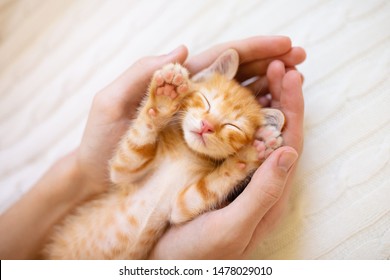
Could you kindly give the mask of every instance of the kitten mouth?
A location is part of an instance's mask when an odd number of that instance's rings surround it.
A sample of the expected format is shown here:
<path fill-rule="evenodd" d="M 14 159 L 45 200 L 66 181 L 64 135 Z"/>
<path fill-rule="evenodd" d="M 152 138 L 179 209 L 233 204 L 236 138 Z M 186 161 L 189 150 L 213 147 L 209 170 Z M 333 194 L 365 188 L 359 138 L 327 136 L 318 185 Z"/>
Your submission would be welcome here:
<path fill-rule="evenodd" d="M 199 139 L 201 141 L 204 146 L 206 146 L 206 143 L 204 138 L 203 133 L 195 131 L 191 131 L 191 133 L 195 134 L 198 140 Z"/>

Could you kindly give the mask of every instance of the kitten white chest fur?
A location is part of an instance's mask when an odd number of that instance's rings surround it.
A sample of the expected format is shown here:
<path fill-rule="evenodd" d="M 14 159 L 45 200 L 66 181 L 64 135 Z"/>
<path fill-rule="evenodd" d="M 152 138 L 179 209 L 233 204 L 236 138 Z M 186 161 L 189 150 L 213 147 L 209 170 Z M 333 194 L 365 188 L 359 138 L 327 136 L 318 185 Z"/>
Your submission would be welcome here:
<path fill-rule="evenodd" d="M 139 217 L 146 223 L 150 223 L 153 220 L 166 222 L 170 215 L 173 202 L 180 190 L 196 182 L 200 178 L 195 173 L 188 168 L 192 160 L 184 155 L 182 156 L 173 158 L 168 156 L 161 160 L 152 174 L 143 183 L 133 198 L 136 202 L 131 207 L 132 212 L 136 212 Z"/>

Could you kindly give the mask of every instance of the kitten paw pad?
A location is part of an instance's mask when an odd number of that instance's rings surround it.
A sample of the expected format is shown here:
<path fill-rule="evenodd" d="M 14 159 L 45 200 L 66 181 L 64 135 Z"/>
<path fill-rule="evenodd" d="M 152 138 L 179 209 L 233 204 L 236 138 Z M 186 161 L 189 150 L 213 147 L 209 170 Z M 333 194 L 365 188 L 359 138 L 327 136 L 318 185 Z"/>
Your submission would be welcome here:
<path fill-rule="evenodd" d="M 157 86 L 156 91 L 156 95 L 161 96 L 166 96 L 172 99 L 176 99 L 179 95 L 187 93 L 189 88 L 188 83 L 188 72 L 185 68 L 178 64 L 168 64 L 161 69 L 157 71 L 154 78 Z"/>
<path fill-rule="evenodd" d="M 271 125 L 267 125 L 267 126 L 262 127 L 257 131 L 255 136 L 256 140 L 254 141 L 254 145 L 259 154 L 259 158 L 262 159 L 266 159 L 273 151 L 281 146 L 283 142 L 283 137 L 282 139 L 281 133 L 276 127 Z"/>
<path fill-rule="evenodd" d="M 261 160 L 265 158 L 265 153 L 267 149 L 267 148 L 264 142 L 256 139 L 253 144 L 253 145 L 255 148 L 258 154 L 258 159 Z"/>

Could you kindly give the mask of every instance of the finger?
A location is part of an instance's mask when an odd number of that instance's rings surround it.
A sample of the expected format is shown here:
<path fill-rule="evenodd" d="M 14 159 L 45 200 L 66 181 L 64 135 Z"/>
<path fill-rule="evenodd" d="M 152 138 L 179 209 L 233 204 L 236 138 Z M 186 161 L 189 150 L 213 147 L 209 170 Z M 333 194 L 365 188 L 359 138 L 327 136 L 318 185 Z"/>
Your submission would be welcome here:
<path fill-rule="evenodd" d="M 280 105 L 286 117 L 286 125 L 283 134 L 285 144 L 291 146 L 300 154 L 302 149 L 303 141 L 303 127 L 304 107 L 302 91 L 302 78 L 299 72 L 291 68 L 284 76 L 281 83 L 280 94 Z M 281 218 L 284 212 L 292 190 L 292 179 L 291 175 L 287 180 L 285 186 L 284 191 L 280 198 L 269 210 L 263 217 L 255 230 L 247 249 L 249 253 L 252 250 L 257 246 L 259 241 L 263 239 L 275 226 Z M 291 171 L 291 173 L 295 173 L 294 166 Z"/>
<path fill-rule="evenodd" d="M 298 71 L 296 67 L 294 66 L 288 66 L 290 67 L 286 67 L 286 72 L 293 70 L 294 70 Z M 301 84 L 305 83 L 304 82 L 304 78 L 305 79 L 303 74 L 300 72 L 299 73 L 301 77 Z"/>
<path fill-rule="evenodd" d="M 304 107 L 304 103 L 302 91 L 302 81 L 300 73 L 295 70 L 289 70 L 283 78 L 280 98 L 280 105 L 286 119 L 286 123 L 283 132 L 284 144 L 294 148 L 301 155 L 303 144 L 303 129 Z M 267 220 L 272 221 L 275 223 L 280 216 L 290 196 L 292 184 L 290 177 L 287 181 L 284 193 L 280 199 L 268 212 L 263 223 L 267 224 Z M 291 172 L 295 172 L 294 167 Z"/>
<path fill-rule="evenodd" d="M 166 64 L 173 62 L 182 63 L 186 60 L 188 53 L 186 46 L 180 46 L 168 54 L 159 56 L 152 56 L 143 58 L 139 60 L 130 67 L 124 73 L 101 92 L 99 94 L 99 98 L 106 99 L 108 102 L 117 107 L 123 107 L 124 110 L 131 110 L 137 107 L 142 98 L 146 92 L 149 83 L 154 72 Z"/>
<path fill-rule="evenodd" d="M 240 59 L 240 63 L 245 63 L 253 61 L 282 55 L 288 52 L 291 47 L 291 41 L 288 37 L 282 36 L 257 36 L 241 40 L 220 44 L 190 58 L 185 65 L 190 72 L 194 74 L 207 67 L 224 51 L 230 48 L 234 48 L 239 53 Z"/>
<path fill-rule="evenodd" d="M 297 70 L 295 66 L 284 67 L 286 68 L 283 71 L 283 67 L 281 62 L 276 60 L 271 63 L 269 69 L 268 67 L 267 76 L 267 81 L 270 85 L 268 86 L 269 90 L 272 94 L 273 101 L 274 103 L 274 107 L 280 107 L 280 98 L 282 91 L 282 85 L 285 72 L 294 71 L 298 72 L 301 79 L 301 87 L 302 85 L 304 80 L 304 76 L 299 72 Z"/>
<path fill-rule="evenodd" d="M 260 243 L 269 233 L 275 229 L 285 215 L 286 211 L 288 207 L 288 202 L 290 198 L 292 187 L 293 186 L 291 181 L 294 176 L 295 168 L 295 164 L 291 169 L 290 174 L 286 181 L 284 191 L 282 195 L 279 200 L 275 203 L 263 217 L 255 229 L 246 249 L 244 254 L 249 254 L 254 251 L 256 247 L 258 247 Z"/>
<path fill-rule="evenodd" d="M 114 80 L 115 87 L 119 89 L 120 94 L 128 95 L 130 91 L 135 92 L 141 91 L 146 88 L 154 72 L 166 64 L 173 62 L 183 63 L 187 57 L 188 51 L 185 46 L 180 46 L 168 54 L 159 56 L 152 56 L 143 58 L 139 60 L 127 70 L 115 81 Z"/>
<path fill-rule="evenodd" d="M 269 210 L 279 199 L 282 195 L 286 181 L 288 177 L 291 168 L 298 156 L 297 152 L 290 147 L 282 147 L 273 152 L 259 168 L 254 174 L 250 182 L 243 192 L 230 204 L 226 207 L 222 209 L 227 220 L 230 224 L 233 216 L 234 218 L 234 228 L 237 230 L 244 230 L 248 232 L 248 234 L 252 235 L 260 221 Z"/>
<path fill-rule="evenodd" d="M 282 62 L 278 61 L 273 61 L 270 66 L 267 72 L 268 86 L 272 95 L 272 107 L 278 108 L 282 110 L 286 118 L 286 122 L 283 133 L 284 143 L 296 149 L 300 153 L 303 141 L 303 113 L 304 107 L 302 89 L 302 78 L 300 73 L 295 70 L 291 70 L 286 73 Z"/>
<path fill-rule="evenodd" d="M 295 66 L 286 67 L 285 70 L 282 62 L 277 60 L 270 64 L 267 72 L 267 76 L 254 77 L 241 83 L 241 85 L 246 87 L 251 90 L 256 97 L 261 97 L 268 94 L 272 91 L 273 95 L 274 101 L 280 101 L 281 86 L 284 73 L 293 70 L 297 70 Z M 302 84 L 305 77 L 299 72 L 301 79 Z"/>
<path fill-rule="evenodd" d="M 267 78 L 269 86 L 269 89 L 272 96 L 272 102 L 273 106 L 277 108 L 280 107 L 280 97 L 282 92 L 282 88 L 283 78 L 284 77 L 286 72 L 285 67 L 285 66 L 282 61 L 276 60 L 270 64 L 268 69 L 267 72 Z"/>
<path fill-rule="evenodd" d="M 303 143 L 303 129 L 304 107 L 304 103 L 302 89 L 302 83 L 301 76 L 299 72 L 295 70 L 291 70 L 286 73 L 283 78 L 282 82 L 282 86 L 280 96 L 280 107 L 284 114 L 286 119 L 286 123 L 284 128 L 283 135 L 284 143 L 292 147 L 300 154 L 302 149 Z"/>
<path fill-rule="evenodd" d="M 296 71 L 296 67 L 289 67 L 284 70 L 282 65 L 278 65 L 278 61 L 274 61 L 276 62 L 271 63 L 269 69 L 267 73 L 267 77 L 263 76 L 258 78 L 252 82 L 248 84 L 245 82 L 241 84 L 251 90 L 263 108 L 271 106 L 271 101 L 274 108 L 280 108 L 280 98 L 282 86 L 283 73 L 294 70 Z M 299 72 L 301 80 L 302 85 L 304 81 L 304 76 Z M 270 94 L 272 91 L 272 95 Z"/>
<path fill-rule="evenodd" d="M 256 97 L 264 95 L 270 93 L 271 89 L 274 94 L 274 98 L 278 97 L 278 101 L 280 99 L 281 87 L 282 80 L 284 73 L 293 70 L 297 70 L 295 66 L 284 67 L 283 62 L 276 60 L 270 64 L 267 72 L 267 76 L 254 77 L 241 83 L 241 85 L 246 87 L 252 91 Z M 300 72 L 302 84 L 304 80 L 304 76 Z M 271 81 L 271 87 L 269 85 L 269 81 Z"/>
<path fill-rule="evenodd" d="M 279 223 L 283 214 L 285 207 L 276 207 L 277 203 L 279 205 L 282 198 L 280 198 L 278 202 L 272 207 L 262 219 L 254 231 L 246 248 L 243 255 L 250 255 L 261 243 L 276 227 Z M 285 201 L 283 206 L 287 205 Z M 286 192 L 286 186 L 285 189 Z"/>
<path fill-rule="evenodd" d="M 236 79 L 239 81 L 243 81 L 250 78 L 254 76 L 260 76 L 265 74 L 267 70 L 270 63 L 275 60 L 280 60 L 288 67 L 294 66 L 299 64 L 303 62 L 306 57 L 306 53 L 304 49 L 300 47 L 294 47 L 288 52 L 280 56 L 270 57 L 260 60 L 252 61 L 248 63 L 241 65 L 237 74 Z"/>

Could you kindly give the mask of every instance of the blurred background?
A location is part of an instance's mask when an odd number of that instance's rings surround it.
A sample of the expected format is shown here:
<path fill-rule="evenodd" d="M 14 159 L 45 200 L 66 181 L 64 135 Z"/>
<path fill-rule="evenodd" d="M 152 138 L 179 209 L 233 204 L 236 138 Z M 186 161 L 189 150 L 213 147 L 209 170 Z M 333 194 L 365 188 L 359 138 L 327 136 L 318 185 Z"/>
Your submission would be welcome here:
<path fill-rule="evenodd" d="M 390 259 L 390 2 L 385 0 L 345 0 L 341 1 L 311 0 L 294 1 L 288 0 L 229 0 L 198 1 L 182 0 L 130 1 L 113 0 L 0 0 L 0 212 L 4 211 L 25 193 L 54 161 L 77 146 L 81 137 L 93 96 L 140 57 L 166 53 L 181 44 L 187 45 L 191 55 L 218 43 L 258 35 L 288 35 L 295 45 L 303 46 L 307 52 L 307 61 L 297 68 L 305 75 L 305 147 L 299 166 L 288 216 L 277 230 L 260 246 L 253 258 L 270 259 Z"/>

